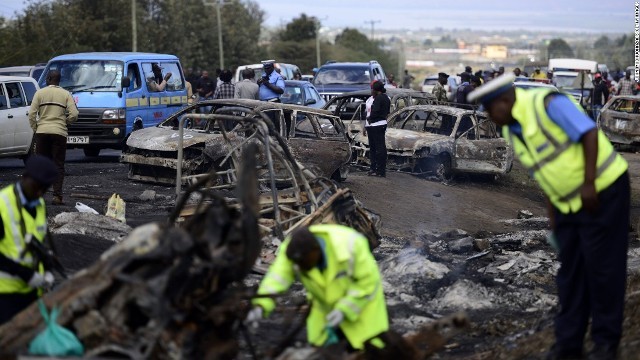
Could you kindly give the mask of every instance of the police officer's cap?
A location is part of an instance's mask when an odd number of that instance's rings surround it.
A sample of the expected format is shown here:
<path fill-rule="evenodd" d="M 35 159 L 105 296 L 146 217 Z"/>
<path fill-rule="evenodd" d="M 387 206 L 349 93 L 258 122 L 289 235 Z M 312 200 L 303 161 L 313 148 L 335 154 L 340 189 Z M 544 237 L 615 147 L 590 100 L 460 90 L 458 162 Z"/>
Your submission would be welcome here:
<path fill-rule="evenodd" d="M 438 73 L 438 77 L 441 78 L 448 79 L 449 75 L 443 72 L 439 72 L 441 73 Z"/>
<path fill-rule="evenodd" d="M 25 170 L 25 174 L 34 180 L 41 185 L 47 187 L 54 183 L 58 176 L 58 170 L 56 166 L 53 161 L 46 157 L 41 155 L 32 155 L 26 162 Z"/>
<path fill-rule="evenodd" d="M 263 67 L 272 67 L 274 66 L 275 60 L 271 59 L 272 60 L 265 60 L 261 61 Z"/>
<path fill-rule="evenodd" d="M 490 102 L 505 92 L 513 87 L 513 83 L 516 77 L 513 73 L 507 73 L 487 82 L 483 85 L 470 92 L 467 97 L 467 100 L 472 103 L 478 100 L 486 107 Z"/>

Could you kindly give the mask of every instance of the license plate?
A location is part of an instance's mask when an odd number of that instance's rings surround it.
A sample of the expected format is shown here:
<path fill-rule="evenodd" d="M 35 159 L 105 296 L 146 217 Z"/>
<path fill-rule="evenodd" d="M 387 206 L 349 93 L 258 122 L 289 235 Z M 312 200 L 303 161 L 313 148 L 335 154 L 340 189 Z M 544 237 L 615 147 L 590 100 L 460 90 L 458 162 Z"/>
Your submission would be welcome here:
<path fill-rule="evenodd" d="M 70 144 L 89 144 L 89 137 L 87 136 L 68 136 L 67 139 L 67 143 Z"/>

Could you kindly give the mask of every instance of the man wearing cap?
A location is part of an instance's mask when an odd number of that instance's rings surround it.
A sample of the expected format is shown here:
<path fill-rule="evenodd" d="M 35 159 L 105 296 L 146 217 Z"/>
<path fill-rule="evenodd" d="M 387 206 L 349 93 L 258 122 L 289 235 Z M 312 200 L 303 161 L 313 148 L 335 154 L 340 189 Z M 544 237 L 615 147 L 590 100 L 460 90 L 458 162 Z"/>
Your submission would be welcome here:
<path fill-rule="evenodd" d="M 432 94 L 436 97 L 436 100 L 442 102 L 446 102 L 447 100 L 447 95 L 446 90 L 443 86 L 447 84 L 448 77 L 450 76 L 445 73 L 441 72 L 438 75 L 438 80 L 436 84 L 432 90 Z"/>
<path fill-rule="evenodd" d="M 275 60 L 262 61 L 264 71 L 264 75 L 256 81 L 259 86 L 259 97 L 261 101 L 280 102 L 280 95 L 284 93 L 285 85 L 284 79 L 282 77 L 278 72 L 274 71 L 274 66 Z"/>
<path fill-rule="evenodd" d="M 323 346 L 334 337 L 346 339 L 352 348 L 361 350 L 367 342 L 381 349 L 384 345 L 378 336 L 387 331 L 389 327 L 387 312 L 379 269 L 371 251 L 366 237 L 358 232 L 346 226 L 330 224 L 321 224 L 295 230 L 281 245 L 277 256 L 261 283 L 257 293 L 264 296 L 251 300 L 254 307 L 247 316 L 247 322 L 257 326 L 257 321 L 274 310 L 276 304 L 271 296 L 285 292 L 297 278 L 302 282 L 312 303 L 310 313 L 307 319 L 307 334 L 308 342 L 316 346 Z"/>
<path fill-rule="evenodd" d="M 79 113 L 75 103 L 70 93 L 59 86 L 61 75 L 58 70 L 51 70 L 47 75 L 46 81 L 48 86 L 38 90 L 33 97 L 29 113 L 29 119 L 30 125 L 35 134 L 36 153 L 51 158 L 58 168 L 58 177 L 53 185 L 53 197 L 52 204 L 57 205 L 63 204 L 63 196 L 64 166 L 66 155 L 66 144 L 68 132 L 68 125 L 76 121 Z"/>
<path fill-rule="evenodd" d="M 387 156 L 386 141 L 385 137 L 387 125 L 387 117 L 390 112 L 390 99 L 386 94 L 386 90 L 383 83 L 377 80 L 372 83 L 371 90 L 371 97 L 372 99 L 370 113 L 368 110 L 363 134 L 368 137 L 369 148 L 370 170 L 366 175 L 373 176 L 386 177 L 386 162 Z M 370 102 L 367 99 L 367 104 Z"/>
<path fill-rule="evenodd" d="M 38 298 L 37 288 L 48 287 L 53 283 L 53 275 L 45 271 L 41 264 L 35 263 L 32 254 L 26 250 L 29 241 L 36 241 L 43 242 L 47 233 L 47 221 L 44 201 L 42 197 L 49 187 L 57 178 L 58 170 L 53 162 L 45 156 L 35 155 L 27 160 L 25 173 L 19 181 L 0 190 L 0 325 L 8 321 L 16 314 L 21 311 Z"/>
<path fill-rule="evenodd" d="M 599 118 L 600 112 L 603 106 L 607 102 L 609 95 L 609 90 L 607 84 L 603 81 L 602 76 L 598 71 L 594 76 L 592 94 L 591 98 L 592 114 L 592 118 L 597 122 Z"/>
<path fill-rule="evenodd" d="M 549 242 L 558 249 L 561 266 L 556 277 L 560 309 L 555 321 L 556 343 L 548 355 L 548 359 L 582 358 L 584 334 L 591 318 L 591 336 L 595 346 L 589 358 L 614 359 L 621 336 L 625 294 L 630 202 L 628 163 L 615 151 L 607 138 L 584 112 L 572 97 L 547 89 L 522 89 L 513 87 L 514 75 L 509 74 L 497 78 L 469 94 L 469 101 L 478 100 L 483 103 L 492 121 L 502 126 L 504 138 L 509 139 L 522 164 L 529 169 L 546 195 L 551 229 Z"/>

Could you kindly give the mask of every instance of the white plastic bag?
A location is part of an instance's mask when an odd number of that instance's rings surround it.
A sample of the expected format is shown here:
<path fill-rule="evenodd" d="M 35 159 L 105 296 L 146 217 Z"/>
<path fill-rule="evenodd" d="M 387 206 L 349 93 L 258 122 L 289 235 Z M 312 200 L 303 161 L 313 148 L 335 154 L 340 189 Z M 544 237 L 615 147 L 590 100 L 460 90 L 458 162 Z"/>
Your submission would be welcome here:
<path fill-rule="evenodd" d="M 76 211 L 87 213 L 99 214 L 97 211 L 83 203 L 80 202 L 76 202 L 75 207 L 78 210 Z"/>

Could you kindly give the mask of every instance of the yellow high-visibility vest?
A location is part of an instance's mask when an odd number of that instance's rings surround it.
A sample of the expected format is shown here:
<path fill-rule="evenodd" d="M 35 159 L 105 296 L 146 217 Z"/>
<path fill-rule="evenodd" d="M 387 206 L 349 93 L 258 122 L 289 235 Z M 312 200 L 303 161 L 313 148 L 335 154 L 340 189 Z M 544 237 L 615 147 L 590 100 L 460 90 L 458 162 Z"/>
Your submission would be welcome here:
<path fill-rule="evenodd" d="M 584 181 L 585 165 L 584 152 L 582 143 L 573 143 L 563 129 L 548 117 L 544 102 L 546 97 L 554 90 L 544 89 L 522 89 L 516 88 L 516 100 L 512 110 L 512 115 L 522 128 L 522 139 L 510 132 L 507 126 L 503 126 L 503 135 L 512 143 L 515 153 L 523 165 L 532 171 L 536 180 L 555 207 L 563 213 L 576 213 L 583 207 L 580 192 Z M 606 136 L 601 130 L 598 130 L 598 148 L 595 185 L 597 193 L 607 188 L 627 170 L 628 166 L 626 161 L 616 152 Z M 572 96 L 566 96 L 579 108 Z"/>
<path fill-rule="evenodd" d="M 1 212 L 5 235 L 0 241 L 0 252 L 6 257 L 26 267 L 33 268 L 39 272 L 44 274 L 44 269 L 41 263 L 36 269 L 32 255 L 28 252 L 21 256 L 26 246 L 25 239 L 25 234 L 32 234 L 32 241 L 38 241 L 43 242 L 45 238 L 47 230 L 46 214 L 44 200 L 41 198 L 36 208 L 36 214 L 34 219 L 22 206 L 18 206 L 20 200 L 16 193 L 15 184 L 6 187 L 0 190 L 0 211 Z M 27 293 L 33 290 L 19 277 L 0 271 L 0 293 Z M 22 223 L 24 221 L 24 232 Z"/>
<path fill-rule="evenodd" d="M 346 226 L 324 224 L 311 226 L 310 230 L 314 235 L 323 239 L 325 243 L 324 251 L 326 263 L 324 271 L 315 268 L 305 273 L 297 271 L 295 265 L 286 255 L 286 249 L 291 239 L 286 239 L 280 247 L 277 257 L 262 281 L 258 291 L 259 295 L 280 294 L 288 289 L 297 275 L 307 291 L 307 296 L 312 302 L 311 311 L 307 320 L 307 334 L 309 343 L 320 347 L 327 341 L 326 320 L 327 314 L 336 308 L 345 315 L 345 320 L 340 324 L 340 328 L 345 335 L 351 346 L 357 349 L 363 349 L 365 342 L 388 330 L 389 326 L 380 273 L 365 236 Z M 276 303 L 270 298 L 256 298 L 251 303 L 262 306 L 267 316 L 274 308 Z M 378 338 L 371 343 L 379 347 L 384 346 Z"/>

